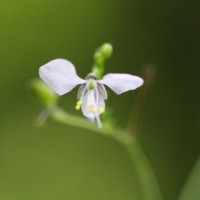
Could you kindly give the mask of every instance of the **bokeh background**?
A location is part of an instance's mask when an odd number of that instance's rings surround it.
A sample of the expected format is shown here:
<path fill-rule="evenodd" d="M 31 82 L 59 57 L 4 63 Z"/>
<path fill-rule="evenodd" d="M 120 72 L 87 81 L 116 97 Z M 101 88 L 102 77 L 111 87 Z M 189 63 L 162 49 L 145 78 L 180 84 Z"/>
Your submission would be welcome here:
<path fill-rule="evenodd" d="M 0 1 L 0 89 L 1 93 L 0 106 L 0 200 L 53 200 L 57 199 L 84 200 L 127 200 L 131 199 L 142 200 L 142 191 L 138 184 L 137 178 L 125 149 L 116 142 L 97 134 L 77 128 L 63 125 L 50 121 L 41 128 L 35 127 L 33 122 L 41 108 L 33 102 L 27 89 L 27 81 L 38 76 L 38 68 L 50 60 L 57 58 L 65 58 L 73 62 L 77 69 L 78 74 L 83 77 L 90 71 L 92 63 L 92 56 L 95 49 L 104 42 L 111 42 L 114 47 L 114 54 L 106 66 L 106 72 L 141 74 L 141 67 L 149 63 L 156 66 L 157 75 L 147 97 L 140 125 L 139 138 L 142 146 L 152 165 L 166 200 L 176 200 L 198 157 L 200 150 L 200 97 L 199 93 L 200 79 L 199 57 L 200 51 L 200 25 L 199 5 L 198 1 L 187 1 L 109 0 L 93 1 L 59 0 L 55 1 L 39 0 L 30 1 L 20 0 L 14 1 Z M 114 108 L 114 115 L 119 126 L 125 127 L 129 117 L 131 108 L 138 91 L 134 91 L 118 96 L 111 92 L 107 103 Z M 82 114 L 74 110 L 77 88 L 73 92 L 62 97 L 60 102 L 64 109 L 77 115 Z"/>

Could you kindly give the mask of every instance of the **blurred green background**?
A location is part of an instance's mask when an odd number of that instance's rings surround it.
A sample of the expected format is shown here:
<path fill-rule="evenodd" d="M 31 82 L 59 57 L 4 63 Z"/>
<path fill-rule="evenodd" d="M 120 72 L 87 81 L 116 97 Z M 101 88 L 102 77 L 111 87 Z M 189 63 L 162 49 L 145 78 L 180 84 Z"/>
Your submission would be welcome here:
<path fill-rule="evenodd" d="M 116 142 L 99 135 L 73 127 L 66 126 L 50 121 L 41 128 L 34 127 L 33 122 L 41 108 L 33 102 L 27 89 L 27 82 L 32 78 L 38 77 L 38 68 L 50 60 L 57 58 L 65 58 L 71 61 L 77 68 L 77 73 L 83 78 L 91 69 L 93 51 L 104 42 L 111 42 L 114 47 L 114 54 L 107 64 L 106 73 L 125 73 L 140 74 L 142 65 L 149 64 L 155 65 L 157 70 L 157 76 L 147 98 L 139 133 L 140 142 L 152 165 L 157 177 L 163 193 L 167 200 L 176 200 L 188 176 L 198 157 L 200 150 L 200 107 L 199 82 L 200 27 L 199 2 L 195 1 L 120 0 L 82 1 L 63 0 L 51 1 L 43 0 L 27 1 L 23 0 L 11 1 L 0 1 L 0 88 L 1 92 L 0 105 L 0 200 L 52 200 L 56 199 L 85 200 L 127 200 L 131 199 L 142 200 L 142 191 L 138 184 L 138 180 L 129 158 L 124 148 Z M 118 96 L 111 92 L 107 103 L 114 108 L 114 114 L 119 125 L 125 127 L 130 113 L 130 109 L 138 92 L 134 91 Z M 74 110 L 77 88 L 73 92 L 62 97 L 61 104 L 64 109 L 81 116 L 81 113 Z"/>

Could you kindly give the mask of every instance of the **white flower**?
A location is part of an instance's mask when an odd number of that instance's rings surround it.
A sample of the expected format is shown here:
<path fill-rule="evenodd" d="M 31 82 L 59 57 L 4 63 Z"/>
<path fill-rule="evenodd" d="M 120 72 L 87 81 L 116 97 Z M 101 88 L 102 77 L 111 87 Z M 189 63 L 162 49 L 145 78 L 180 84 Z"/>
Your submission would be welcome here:
<path fill-rule="evenodd" d="M 135 89 L 139 87 L 143 84 L 143 79 L 137 76 L 132 75 L 128 74 L 108 74 L 103 77 L 102 80 L 98 80 L 96 76 L 92 73 L 87 76 L 85 80 L 77 76 L 75 68 L 72 63 L 64 59 L 55 59 L 40 67 L 39 74 L 42 80 L 47 83 L 50 88 L 59 95 L 63 95 L 69 92 L 78 85 L 80 85 L 77 97 L 78 99 L 76 106 L 77 110 L 81 109 L 83 113 L 90 121 L 94 121 L 96 119 L 99 128 L 102 127 L 99 115 L 104 112 L 105 108 L 105 104 L 104 99 L 107 99 L 107 93 L 104 85 L 106 85 L 118 95 L 124 92 Z"/>

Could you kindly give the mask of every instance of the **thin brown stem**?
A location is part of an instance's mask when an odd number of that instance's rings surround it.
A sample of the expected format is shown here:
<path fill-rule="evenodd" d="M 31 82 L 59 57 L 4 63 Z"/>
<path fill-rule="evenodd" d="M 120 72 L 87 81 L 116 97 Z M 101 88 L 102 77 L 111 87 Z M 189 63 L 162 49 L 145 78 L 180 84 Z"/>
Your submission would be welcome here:
<path fill-rule="evenodd" d="M 155 79 L 156 71 L 155 67 L 156 66 L 148 64 L 150 65 L 145 65 L 142 70 L 143 77 L 144 79 L 144 83 L 143 87 L 139 90 L 135 100 L 132 106 L 131 112 L 128 123 L 127 128 L 129 133 L 130 133 L 135 137 L 137 137 L 139 131 L 138 131 L 145 105 L 150 88 L 153 83 Z"/>

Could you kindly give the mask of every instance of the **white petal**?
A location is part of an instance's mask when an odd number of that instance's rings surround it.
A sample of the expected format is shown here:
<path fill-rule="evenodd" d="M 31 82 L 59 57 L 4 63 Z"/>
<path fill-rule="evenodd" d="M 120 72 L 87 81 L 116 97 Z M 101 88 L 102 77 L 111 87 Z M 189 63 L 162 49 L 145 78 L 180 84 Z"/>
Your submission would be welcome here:
<path fill-rule="evenodd" d="M 99 109 L 104 110 L 105 110 L 105 103 L 103 95 L 99 92 L 98 95 L 98 100 L 97 107 L 98 105 L 98 110 L 99 116 L 101 113 L 100 111 L 99 113 Z"/>
<path fill-rule="evenodd" d="M 78 100 L 80 100 L 83 95 L 85 95 L 86 91 L 86 84 L 81 84 L 78 90 L 77 97 Z M 84 93 L 85 94 L 83 94 L 83 93 Z"/>
<path fill-rule="evenodd" d="M 105 98 L 103 99 L 107 99 L 107 92 L 103 84 L 102 84 L 98 82 L 97 87 L 97 88 L 102 96 Z"/>
<path fill-rule="evenodd" d="M 84 96 L 82 100 L 83 104 L 82 102 L 81 108 L 84 116 L 90 119 L 94 119 L 96 116 L 96 114 L 99 115 L 102 113 L 100 112 L 99 111 L 99 107 L 102 111 L 103 110 L 105 109 L 105 105 L 104 98 L 99 91 L 97 93 L 97 89 L 94 93 L 92 91 L 88 90 Z M 88 106 L 92 105 L 95 107 L 93 108 L 97 110 L 97 113 L 93 112 L 95 113 L 88 112 Z M 92 95 L 94 94 L 95 103 L 94 103 Z"/>
<path fill-rule="evenodd" d="M 104 84 L 111 88 L 115 93 L 120 94 L 130 90 L 133 90 L 139 87 L 143 84 L 143 79 L 137 76 L 132 75 L 128 74 L 108 74 L 104 76 L 102 80 L 99 81 L 99 82 Z"/>
<path fill-rule="evenodd" d="M 55 59 L 40 67 L 39 70 L 39 75 L 42 80 L 46 83 L 47 83 L 50 88 L 59 95 L 62 95 L 69 92 L 70 91 L 76 86 L 79 84 L 85 83 L 86 81 L 82 79 L 77 76 L 75 68 L 72 63 L 64 59 Z"/>
<path fill-rule="evenodd" d="M 91 91 L 89 90 L 88 89 L 86 93 L 83 97 L 82 100 L 81 109 L 83 113 L 84 116 L 92 120 L 95 118 L 95 113 L 88 112 L 88 107 L 89 105 L 93 105 L 92 96 L 93 95 Z"/>

